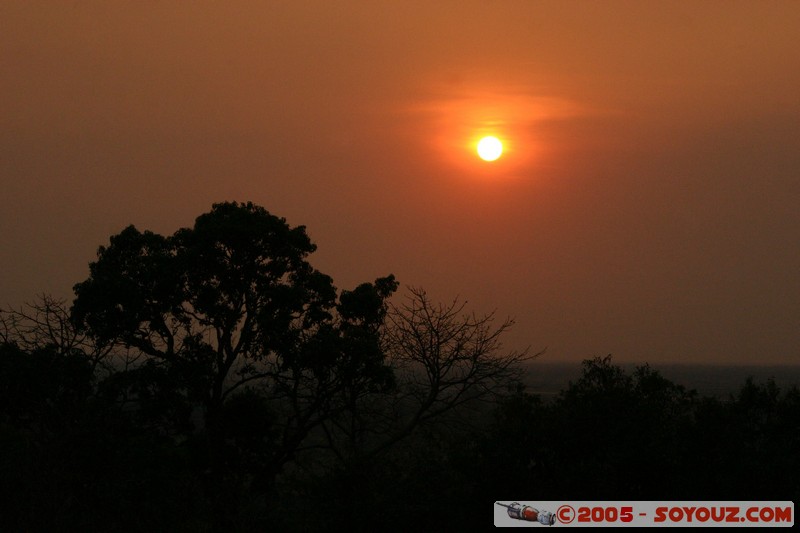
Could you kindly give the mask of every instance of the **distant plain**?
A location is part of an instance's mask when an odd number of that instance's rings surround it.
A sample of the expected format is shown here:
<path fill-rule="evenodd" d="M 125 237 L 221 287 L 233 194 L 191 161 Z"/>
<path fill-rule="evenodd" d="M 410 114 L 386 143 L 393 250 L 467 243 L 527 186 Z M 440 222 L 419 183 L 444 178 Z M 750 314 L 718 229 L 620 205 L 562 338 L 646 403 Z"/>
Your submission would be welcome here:
<path fill-rule="evenodd" d="M 727 399 L 738 392 L 748 377 L 752 377 L 756 383 L 763 383 L 770 379 L 774 380 L 776 384 L 783 391 L 793 386 L 800 386 L 800 365 L 771 365 L 763 366 L 749 365 L 651 364 L 650 367 L 672 382 L 683 386 L 688 390 L 696 390 L 699 395 Z M 535 360 L 527 364 L 527 373 L 522 379 L 528 393 L 541 395 L 543 399 L 553 398 L 561 391 L 580 378 L 582 370 L 581 363 L 558 363 Z M 623 368 L 630 375 L 638 364 L 622 364 L 618 365 Z"/>

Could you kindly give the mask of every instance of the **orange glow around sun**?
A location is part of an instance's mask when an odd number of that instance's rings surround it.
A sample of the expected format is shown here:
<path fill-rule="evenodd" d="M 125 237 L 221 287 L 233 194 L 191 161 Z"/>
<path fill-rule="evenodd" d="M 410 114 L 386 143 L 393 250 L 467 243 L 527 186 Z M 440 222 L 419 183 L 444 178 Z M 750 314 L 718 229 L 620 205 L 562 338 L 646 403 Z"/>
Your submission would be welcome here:
<path fill-rule="evenodd" d="M 532 95 L 527 91 L 491 86 L 466 84 L 455 90 L 447 86 L 441 90 L 441 96 L 415 108 L 428 123 L 432 134 L 427 141 L 437 154 L 444 170 L 453 169 L 463 178 L 529 178 L 537 176 L 548 154 L 543 128 L 551 119 L 574 115 L 576 111 L 573 104 L 556 98 Z"/>

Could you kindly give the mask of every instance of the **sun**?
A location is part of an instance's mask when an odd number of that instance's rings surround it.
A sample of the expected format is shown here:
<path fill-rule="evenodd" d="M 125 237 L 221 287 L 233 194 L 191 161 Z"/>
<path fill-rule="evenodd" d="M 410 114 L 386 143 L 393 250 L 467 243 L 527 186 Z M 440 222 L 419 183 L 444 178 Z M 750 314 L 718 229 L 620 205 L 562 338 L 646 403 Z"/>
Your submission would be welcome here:
<path fill-rule="evenodd" d="M 481 159 L 488 161 L 493 161 L 497 159 L 501 156 L 503 149 L 501 141 L 493 136 L 488 136 L 482 138 L 477 145 L 477 152 Z"/>

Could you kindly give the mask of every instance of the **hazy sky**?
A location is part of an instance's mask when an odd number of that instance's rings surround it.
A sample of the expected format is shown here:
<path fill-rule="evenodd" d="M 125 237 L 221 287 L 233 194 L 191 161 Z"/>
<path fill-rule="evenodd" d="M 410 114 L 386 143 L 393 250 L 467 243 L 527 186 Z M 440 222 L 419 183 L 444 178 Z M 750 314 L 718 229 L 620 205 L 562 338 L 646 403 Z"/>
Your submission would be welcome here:
<path fill-rule="evenodd" d="M 506 338 L 508 348 L 547 348 L 546 361 L 574 361 L 611 352 L 618 361 L 800 364 L 800 2 L 739 2 L 335 1 L 301 2 L 55 1 L 3 0 L 0 9 L 0 306 L 16 306 L 42 292 L 72 298 L 72 285 L 85 279 L 98 247 L 128 224 L 170 235 L 221 200 L 252 201 L 308 231 L 319 249 L 310 260 L 344 289 L 392 272 L 403 285 L 422 286 L 438 301 L 463 296 L 474 310 L 514 316 L 518 324 Z M 474 141 L 487 132 L 504 140 L 507 153 L 493 164 L 476 158 Z"/>

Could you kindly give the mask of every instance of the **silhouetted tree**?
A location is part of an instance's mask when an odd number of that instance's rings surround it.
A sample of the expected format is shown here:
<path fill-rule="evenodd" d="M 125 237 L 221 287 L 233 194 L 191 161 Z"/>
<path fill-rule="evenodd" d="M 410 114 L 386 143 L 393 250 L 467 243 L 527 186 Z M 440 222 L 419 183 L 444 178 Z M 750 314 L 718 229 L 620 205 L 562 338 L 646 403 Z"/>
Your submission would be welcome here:
<path fill-rule="evenodd" d="M 569 458 L 562 467 L 563 479 L 579 480 L 578 485 L 569 489 L 586 497 L 597 494 L 607 498 L 651 499 L 665 491 L 672 491 L 674 483 L 668 475 L 681 467 L 679 438 L 681 426 L 689 422 L 696 394 L 667 380 L 647 365 L 637 367 L 631 375 L 612 363 L 611 356 L 583 361 L 583 376 L 560 394 L 555 405 L 560 414 L 554 421 L 553 430 L 564 438 L 556 450 L 565 458 Z M 653 479 L 661 479 L 660 485 L 653 485 Z"/>
<path fill-rule="evenodd" d="M 0 531 L 92 530 L 139 531 L 145 529 L 170 529 L 192 523 L 203 515 L 197 492 L 191 488 L 197 484 L 184 452 L 161 434 L 97 395 L 97 370 L 80 351 L 63 353 L 52 344 L 29 352 L 13 344 L 0 343 L 0 500 L 4 503 L 0 517 Z"/>
<path fill-rule="evenodd" d="M 361 286 L 352 293 L 343 292 L 339 300 L 331 278 L 312 268 L 306 259 L 315 249 L 302 226 L 291 228 L 285 221 L 252 204 L 220 203 L 198 218 L 193 226 L 166 237 L 131 226 L 111 238 L 109 246 L 100 247 L 97 261 L 90 264 L 90 278 L 76 285 L 72 316 L 75 323 L 100 345 L 121 345 L 146 355 L 148 367 L 161 369 L 171 388 L 202 406 L 212 486 L 225 487 L 226 462 L 230 459 L 225 404 L 237 394 L 254 388 L 268 401 L 272 423 L 259 437 L 271 441 L 259 449 L 271 452 L 253 477 L 265 484 L 292 458 L 312 430 L 333 415 L 348 408 L 349 398 L 361 391 L 392 386 L 392 373 L 383 360 L 376 335 L 385 309 L 384 301 L 397 288 L 392 276 Z M 226 492 L 215 488 L 220 498 Z"/>
<path fill-rule="evenodd" d="M 385 355 L 393 371 L 396 386 L 378 394 L 363 387 L 358 388 L 363 394 L 351 394 L 348 398 L 351 408 L 325 422 L 324 427 L 330 446 L 342 461 L 375 456 L 408 437 L 419 428 L 435 421 L 437 425 L 465 423 L 471 420 L 461 410 L 492 401 L 514 389 L 523 371 L 520 364 L 538 356 L 526 350 L 502 352 L 501 336 L 514 324 L 510 318 L 497 325 L 493 314 L 480 316 L 464 312 L 466 304 L 458 299 L 447 305 L 433 303 L 422 289 L 410 288 L 405 302 L 399 305 L 390 303 L 382 317 L 383 323 L 375 322 L 374 330 L 381 333 L 381 345 L 370 344 L 368 350 Z"/>
<path fill-rule="evenodd" d="M 485 426 L 493 403 L 512 392 L 524 374 L 523 363 L 539 355 L 502 349 L 501 337 L 514 323 L 510 319 L 496 323 L 493 314 L 480 316 L 466 311 L 466 302 L 456 299 L 448 305 L 433 303 L 423 289 L 410 288 L 405 302 L 389 304 L 381 329 L 381 349 L 394 371 L 396 387 L 350 396 L 352 408 L 337 414 L 322 424 L 325 438 L 320 444 L 336 456 L 335 467 L 323 471 L 322 485 L 327 493 L 332 485 L 340 488 L 333 493 L 329 492 L 323 516 L 336 518 L 338 527 L 352 528 L 354 523 L 364 531 L 390 527 L 405 530 L 423 522 L 432 529 L 459 527 L 467 522 L 443 515 L 434 501 L 453 501 L 470 493 L 473 483 L 455 463 L 472 461 L 468 451 L 472 432 Z M 315 529 L 322 526 L 309 517 L 306 526 Z M 389 514 L 393 516 L 391 525 L 386 521 Z M 319 492 L 309 497 L 318 501 Z"/>
<path fill-rule="evenodd" d="M 495 324 L 495 314 L 479 315 L 465 312 L 466 302 L 456 299 L 449 304 L 433 303 L 423 289 L 411 288 L 407 300 L 399 305 L 391 305 L 384 336 L 385 349 L 397 373 L 400 384 L 395 399 L 406 416 L 395 438 L 408 434 L 417 426 L 435 419 L 439 425 L 444 422 L 445 415 L 465 406 L 498 399 L 515 389 L 523 374 L 522 363 L 539 356 L 542 352 L 530 353 L 528 349 L 521 351 L 504 351 L 501 338 L 515 323 L 511 318 Z"/>
<path fill-rule="evenodd" d="M 0 309 L 0 342 L 16 346 L 24 352 L 35 352 L 45 347 L 62 355 L 82 354 L 93 368 L 108 363 L 112 350 L 110 346 L 100 346 L 76 327 L 70 318 L 70 314 L 66 301 L 43 293 L 31 303 L 26 303 L 18 308 Z"/>
<path fill-rule="evenodd" d="M 714 492 L 721 498 L 733 500 L 751 497 L 766 500 L 795 500 L 800 494 L 800 485 L 796 473 L 800 467 L 800 392 L 796 385 L 782 391 L 772 379 L 760 384 L 749 377 L 736 394 L 732 394 L 727 401 L 707 398 L 700 403 L 696 412 L 696 433 L 686 441 L 686 478 L 690 479 L 694 497 Z"/>
<path fill-rule="evenodd" d="M 612 363 L 610 356 L 583 361 L 583 375 L 563 390 L 555 400 L 546 403 L 522 391 L 504 400 L 496 411 L 490 431 L 480 438 L 474 477 L 483 480 L 484 500 L 495 490 L 527 491 L 529 499 L 590 499 L 645 500 L 656 499 L 689 500 L 726 499 L 792 500 L 800 491 L 795 473 L 800 465 L 800 394 L 796 386 L 782 392 L 772 380 L 760 385 L 748 380 L 738 393 L 725 400 L 698 397 L 697 393 L 671 382 L 646 365 L 635 368 L 632 373 Z"/>
<path fill-rule="evenodd" d="M 424 290 L 411 288 L 403 301 L 391 303 L 398 286 L 392 275 L 341 292 L 306 260 L 315 248 L 304 231 L 252 204 L 222 203 L 197 219 L 193 227 L 164 236 L 127 227 L 98 252 L 69 312 L 63 302 L 49 297 L 0 313 L 0 498 L 18 511 L 0 515 L 0 528 L 12 530 L 92 529 L 261 530 L 268 525 L 285 530 L 366 529 L 469 529 L 484 523 L 481 504 L 511 490 L 531 499 L 744 499 L 789 500 L 800 494 L 795 472 L 800 466 L 800 393 L 796 387 L 782 392 L 772 380 L 760 385 L 750 380 L 727 400 L 698 397 L 646 365 L 627 371 L 605 356 L 583 361 L 583 374 L 549 402 L 524 392 L 525 362 L 540 354 L 504 350 L 501 339 L 514 322 L 467 312 L 465 302 L 433 303 Z M 441 510 L 462 507 L 457 518 Z"/>
<path fill-rule="evenodd" d="M 93 393 L 93 373 L 89 362 L 78 353 L 60 353 L 54 346 L 45 346 L 28 353 L 14 344 L 0 343 L 0 423 L 25 431 L 38 441 L 44 440 L 51 435 L 62 432 L 79 418 L 85 404 Z"/>

